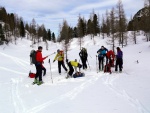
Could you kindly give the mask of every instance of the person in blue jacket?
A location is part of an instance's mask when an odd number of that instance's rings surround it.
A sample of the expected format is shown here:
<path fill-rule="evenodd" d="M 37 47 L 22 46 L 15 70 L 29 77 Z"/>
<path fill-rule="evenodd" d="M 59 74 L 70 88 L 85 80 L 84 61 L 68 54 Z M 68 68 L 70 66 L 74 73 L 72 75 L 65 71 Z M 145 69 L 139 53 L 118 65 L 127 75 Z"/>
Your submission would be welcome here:
<path fill-rule="evenodd" d="M 119 47 L 116 48 L 117 50 L 116 58 L 115 71 L 118 71 L 118 65 L 119 67 L 119 71 L 122 72 L 123 64 L 123 53 Z"/>
<path fill-rule="evenodd" d="M 108 51 L 104 46 L 100 46 L 102 47 L 97 51 L 98 55 L 99 65 L 99 71 L 102 71 L 104 68 L 104 58 L 106 55 L 107 50 Z"/>

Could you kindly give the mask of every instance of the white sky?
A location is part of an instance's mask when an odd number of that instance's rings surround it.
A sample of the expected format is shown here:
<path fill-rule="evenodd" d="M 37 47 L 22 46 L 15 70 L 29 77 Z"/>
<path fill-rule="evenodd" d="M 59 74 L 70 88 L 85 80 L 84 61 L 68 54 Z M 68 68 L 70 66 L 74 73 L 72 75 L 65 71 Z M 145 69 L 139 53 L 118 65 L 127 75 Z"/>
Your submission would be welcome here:
<path fill-rule="evenodd" d="M 57 35 L 59 28 L 59 24 L 62 24 L 64 18 L 65 19 L 66 19 L 69 25 L 74 26 L 76 26 L 79 14 L 87 19 L 89 18 L 89 16 L 93 9 L 94 9 L 95 13 L 99 13 L 100 17 L 103 13 L 104 15 L 107 9 L 108 10 L 112 9 L 112 7 L 116 7 L 118 0 L 79 0 L 81 1 L 75 0 L 0 0 L 0 6 L 5 7 L 8 13 L 14 13 L 18 14 L 19 17 L 23 17 L 24 21 L 26 21 L 29 23 L 31 22 L 33 18 L 34 18 L 39 25 L 44 24 L 46 28 L 48 28 L 52 30 Z M 144 0 L 122 0 L 124 7 L 125 12 L 127 16 L 127 18 L 130 18 L 132 14 L 133 15 L 140 9 L 144 6 Z"/>

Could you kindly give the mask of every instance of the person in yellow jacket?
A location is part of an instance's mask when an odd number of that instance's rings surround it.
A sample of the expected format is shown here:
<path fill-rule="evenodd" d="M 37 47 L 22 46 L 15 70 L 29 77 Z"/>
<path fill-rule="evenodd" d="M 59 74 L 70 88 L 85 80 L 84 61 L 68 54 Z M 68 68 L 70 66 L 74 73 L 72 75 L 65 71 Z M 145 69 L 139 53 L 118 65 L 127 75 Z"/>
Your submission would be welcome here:
<path fill-rule="evenodd" d="M 62 50 L 61 52 L 58 48 L 57 53 L 53 61 L 54 63 L 57 59 L 58 61 L 58 71 L 60 75 L 61 73 L 61 64 L 62 66 L 65 70 L 67 73 L 67 69 L 64 63 L 64 54 Z"/>
<path fill-rule="evenodd" d="M 70 61 L 68 62 L 68 59 L 66 59 L 66 62 L 69 68 L 69 71 L 66 78 L 72 77 L 72 75 L 74 71 L 74 68 L 75 68 L 75 71 L 77 72 L 77 66 L 79 68 L 79 71 L 80 71 L 80 68 L 83 66 L 80 63 L 77 62 L 76 58 L 75 61 Z M 73 67 L 75 67 L 73 68 Z"/>

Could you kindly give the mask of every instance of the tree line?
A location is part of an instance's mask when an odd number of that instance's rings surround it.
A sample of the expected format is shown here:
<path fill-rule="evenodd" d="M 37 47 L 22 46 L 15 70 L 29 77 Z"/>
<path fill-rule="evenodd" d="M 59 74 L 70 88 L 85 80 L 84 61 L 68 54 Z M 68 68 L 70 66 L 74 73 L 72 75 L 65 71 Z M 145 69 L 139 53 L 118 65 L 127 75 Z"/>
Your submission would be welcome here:
<path fill-rule="evenodd" d="M 45 24 L 39 25 L 37 24 L 34 18 L 32 19 L 31 23 L 24 22 L 23 18 L 18 16 L 17 14 L 11 13 L 7 13 L 6 9 L 4 7 L 0 7 L 0 45 L 4 44 L 4 43 L 8 44 L 10 42 L 15 42 L 16 45 L 16 40 L 21 37 L 22 38 L 24 38 L 26 34 L 28 39 L 29 37 L 33 42 L 33 44 L 38 43 L 41 41 L 47 41 L 45 40 L 53 41 L 55 42 L 56 40 L 54 32 L 53 33 L 50 29 L 46 29 L 44 25 Z"/>
<path fill-rule="evenodd" d="M 94 40 L 94 36 L 101 35 L 102 35 L 103 38 L 108 37 L 110 37 L 110 41 L 107 43 L 112 45 L 112 49 L 114 50 L 115 46 L 115 42 L 118 41 L 118 44 L 123 47 L 127 45 L 128 44 L 127 40 L 128 36 L 127 35 L 127 31 L 132 31 L 133 33 L 133 40 L 136 45 L 136 33 L 138 30 L 142 30 L 146 32 L 145 33 L 150 33 L 150 24 L 146 24 L 149 23 L 150 23 L 150 11 L 149 2 L 147 2 L 144 8 L 146 8 L 146 15 L 142 15 L 141 17 L 137 17 L 135 16 L 129 21 L 127 20 L 124 9 L 123 4 L 121 0 L 118 0 L 118 2 L 116 5 L 116 7 L 113 7 L 110 11 L 106 10 L 106 13 L 101 16 L 100 15 L 95 13 L 94 11 L 94 9 L 90 15 L 89 13 L 89 19 L 86 20 L 86 19 L 79 14 L 77 25 L 74 27 L 69 26 L 67 20 L 63 20 L 62 24 L 60 26 L 59 35 L 57 40 L 58 42 L 62 42 L 63 41 L 64 48 L 66 51 L 66 53 L 68 49 L 70 44 L 69 43 L 71 42 L 72 38 L 78 38 L 80 47 L 81 48 L 83 42 L 83 37 L 87 35 L 90 35 L 94 43 L 96 43 Z M 146 40 L 150 41 L 150 34 L 148 34 L 149 38 Z"/>
<path fill-rule="evenodd" d="M 31 23 L 29 25 L 28 23 L 23 21 L 23 18 L 20 17 L 19 18 L 17 14 L 10 13 L 12 14 L 7 13 L 4 7 L 0 7 L 0 44 L 3 44 L 4 42 L 8 43 L 14 41 L 16 42 L 17 38 L 21 37 L 21 38 L 25 37 L 25 33 L 26 34 L 28 39 L 29 37 L 33 42 L 33 44 L 37 43 L 41 41 L 45 41 L 47 44 L 47 40 L 55 42 L 57 41 L 62 43 L 64 46 L 64 50 L 67 52 L 71 42 L 72 38 L 77 38 L 81 49 L 81 47 L 83 43 L 84 42 L 83 37 L 89 35 L 93 41 L 94 45 L 96 43 L 94 39 L 94 37 L 98 35 L 98 36 L 102 35 L 103 38 L 110 37 L 108 44 L 112 45 L 112 49 L 114 50 L 115 46 L 115 42 L 118 42 L 119 45 L 123 47 L 127 45 L 128 44 L 127 40 L 129 36 L 127 36 L 127 31 L 132 31 L 133 36 L 133 40 L 135 44 L 137 43 L 136 38 L 136 34 L 138 30 L 142 30 L 144 31 L 147 38 L 147 41 L 150 41 L 150 23 L 150 11 L 150 0 L 145 3 L 144 8 L 138 11 L 133 17 L 131 15 L 131 20 L 129 21 L 127 20 L 124 9 L 123 4 L 121 0 L 118 0 L 118 2 L 115 7 L 112 7 L 111 11 L 106 10 L 106 13 L 101 15 L 100 14 L 96 14 L 94 10 L 89 15 L 89 19 L 85 19 L 84 17 L 79 14 L 76 26 L 73 27 L 68 24 L 67 20 L 63 20 L 62 24 L 59 25 L 59 34 L 56 41 L 54 32 L 52 33 L 50 29 L 46 30 L 44 25 L 43 23 L 40 27 L 36 22 L 34 18 L 33 18 Z M 11 37 L 14 36 L 14 38 Z M 2 23 L 4 22 L 5 24 Z"/>

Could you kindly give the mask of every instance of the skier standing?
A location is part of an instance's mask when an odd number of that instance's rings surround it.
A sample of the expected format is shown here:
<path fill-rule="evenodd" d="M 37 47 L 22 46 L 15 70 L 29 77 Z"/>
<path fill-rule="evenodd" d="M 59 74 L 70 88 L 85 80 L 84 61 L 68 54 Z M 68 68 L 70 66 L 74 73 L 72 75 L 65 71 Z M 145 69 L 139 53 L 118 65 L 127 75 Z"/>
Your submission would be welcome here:
<path fill-rule="evenodd" d="M 67 69 L 64 63 L 64 54 L 62 50 L 61 52 L 58 48 L 57 53 L 53 61 L 54 63 L 57 59 L 58 61 L 58 71 L 60 75 L 61 73 L 61 64 L 62 66 L 65 70 L 67 73 Z"/>
<path fill-rule="evenodd" d="M 36 69 L 36 74 L 33 84 L 37 83 L 37 85 L 39 85 L 43 83 L 42 78 L 42 66 L 43 60 L 44 60 L 49 56 L 43 57 L 42 56 L 42 48 L 43 50 L 42 46 L 39 46 L 37 51 L 36 52 L 36 61 L 35 65 Z M 36 79 L 39 77 L 39 80 Z"/>
<path fill-rule="evenodd" d="M 115 71 L 118 71 L 118 64 L 119 66 L 119 71 L 122 72 L 123 58 L 123 53 L 119 47 L 115 48 L 117 49 L 116 62 L 115 67 Z"/>
<path fill-rule="evenodd" d="M 87 69 L 87 64 L 86 63 L 88 55 L 86 48 L 83 48 L 82 46 L 81 52 L 80 50 L 79 54 L 83 67 L 83 69 Z"/>
<path fill-rule="evenodd" d="M 111 67 L 114 67 L 114 61 L 115 55 L 113 51 L 111 50 L 109 50 L 106 54 L 106 59 L 107 57 L 106 62 L 107 65 L 109 63 Z"/>
<path fill-rule="evenodd" d="M 108 51 L 104 46 L 100 46 L 102 47 L 97 51 L 98 55 L 99 65 L 99 71 L 103 70 L 104 66 L 104 58 L 106 55 L 106 51 Z"/>

